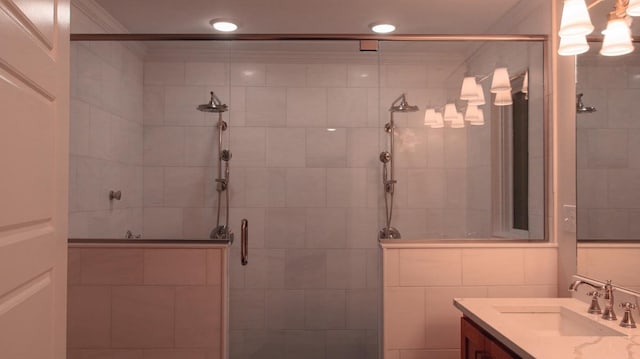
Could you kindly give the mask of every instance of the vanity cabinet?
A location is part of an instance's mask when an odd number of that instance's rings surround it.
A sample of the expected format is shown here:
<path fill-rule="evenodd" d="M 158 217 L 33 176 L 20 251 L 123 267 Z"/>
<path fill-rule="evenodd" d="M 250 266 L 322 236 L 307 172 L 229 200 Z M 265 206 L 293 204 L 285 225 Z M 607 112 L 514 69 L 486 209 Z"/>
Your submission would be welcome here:
<path fill-rule="evenodd" d="M 507 348 L 487 333 L 481 328 L 467 317 L 461 317 L 461 359 L 519 359 L 520 357 L 514 354 Z"/>

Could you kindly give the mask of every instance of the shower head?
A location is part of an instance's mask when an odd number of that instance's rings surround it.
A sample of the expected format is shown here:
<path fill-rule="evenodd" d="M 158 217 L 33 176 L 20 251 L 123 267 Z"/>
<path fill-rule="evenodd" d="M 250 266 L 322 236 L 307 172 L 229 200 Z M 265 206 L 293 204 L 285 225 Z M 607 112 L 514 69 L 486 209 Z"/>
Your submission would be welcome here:
<path fill-rule="evenodd" d="M 219 113 L 228 111 L 228 107 L 226 104 L 222 104 L 222 103 L 219 98 L 215 95 L 213 91 L 211 93 L 210 91 L 211 97 L 209 103 L 200 105 L 196 109 L 203 112 L 212 112 Z"/>
<path fill-rule="evenodd" d="M 391 106 L 389 110 L 391 112 L 415 112 L 419 110 L 418 106 L 413 106 L 408 104 L 406 100 L 405 94 L 404 93 L 394 101 Z"/>

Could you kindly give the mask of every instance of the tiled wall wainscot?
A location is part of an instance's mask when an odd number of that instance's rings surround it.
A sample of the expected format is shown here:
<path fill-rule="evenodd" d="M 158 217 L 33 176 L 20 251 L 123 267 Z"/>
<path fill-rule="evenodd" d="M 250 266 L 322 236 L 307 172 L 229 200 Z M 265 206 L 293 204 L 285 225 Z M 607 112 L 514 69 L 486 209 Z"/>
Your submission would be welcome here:
<path fill-rule="evenodd" d="M 460 312 L 453 307 L 453 298 L 476 297 L 551 297 L 557 296 L 557 248 L 552 244 L 525 245 L 509 244 L 428 244 L 397 242 L 393 244 L 383 244 L 383 351 L 385 359 L 425 358 L 432 359 L 452 359 L 460 357 Z"/>
<path fill-rule="evenodd" d="M 155 245 L 133 244 L 71 244 L 69 249 L 68 314 L 68 359 L 122 358 L 131 359 L 220 359 L 225 357 L 226 346 L 227 288 L 227 250 L 226 246 L 206 245 Z"/>

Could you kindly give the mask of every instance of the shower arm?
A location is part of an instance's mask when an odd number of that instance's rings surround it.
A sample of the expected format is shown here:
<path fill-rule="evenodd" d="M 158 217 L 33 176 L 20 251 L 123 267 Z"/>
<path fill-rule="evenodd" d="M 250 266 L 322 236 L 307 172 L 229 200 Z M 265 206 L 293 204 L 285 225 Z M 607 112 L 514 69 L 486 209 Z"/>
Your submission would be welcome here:
<path fill-rule="evenodd" d="M 405 98 L 405 94 L 403 92 L 399 97 L 392 102 L 391 107 L 393 107 L 400 101 Z"/>

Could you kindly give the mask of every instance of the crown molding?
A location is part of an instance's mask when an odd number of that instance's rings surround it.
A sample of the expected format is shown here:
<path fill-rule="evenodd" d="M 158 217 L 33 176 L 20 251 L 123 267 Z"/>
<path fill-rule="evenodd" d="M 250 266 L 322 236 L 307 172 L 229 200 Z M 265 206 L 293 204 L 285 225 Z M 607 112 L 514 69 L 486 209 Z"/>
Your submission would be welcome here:
<path fill-rule="evenodd" d="M 110 14 L 96 2 L 93 0 L 71 0 L 71 5 L 84 14 L 103 30 L 106 33 L 129 33 L 129 31 Z"/>
<path fill-rule="evenodd" d="M 71 0 L 71 6 L 76 10 L 81 12 L 96 25 L 101 29 L 103 33 L 109 34 L 130 33 L 122 24 L 94 0 Z M 121 44 L 136 54 L 139 58 L 143 59 L 147 51 L 146 46 L 140 42 L 121 42 Z"/>

